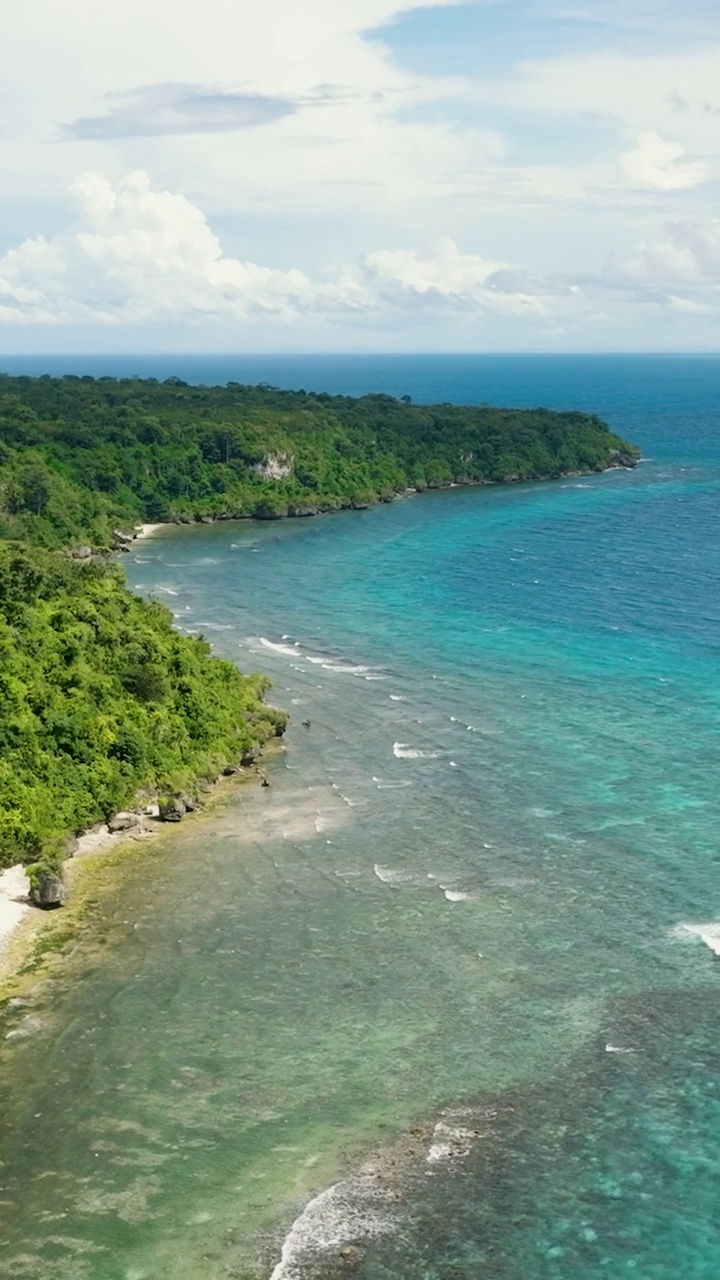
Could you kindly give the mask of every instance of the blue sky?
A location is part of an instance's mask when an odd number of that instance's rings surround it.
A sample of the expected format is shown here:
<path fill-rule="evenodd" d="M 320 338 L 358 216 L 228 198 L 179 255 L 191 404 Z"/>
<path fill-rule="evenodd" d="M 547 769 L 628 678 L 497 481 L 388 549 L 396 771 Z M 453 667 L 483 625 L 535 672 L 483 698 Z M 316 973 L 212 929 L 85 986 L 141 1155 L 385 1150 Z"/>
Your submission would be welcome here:
<path fill-rule="evenodd" d="M 657 4 L 552 5 L 524 0 L 500 0 L 496 3 L 461 4 L 451 8 L 420 9 L 407 13 L 384 29 L 381 36 L 404 65 L 431 74 L 495 75 L 500 70 L 510 71 L 518 61 L 618 49 L 627 53 L 659 55 L 676 52 L 680 46 L 691 50 L 697 40 L 720 30 L 717 7 L 709 5 L 672 6 Z"/>
<path fill-rule="evenodd" d="M 0 350 L 502 350 L 717 349 L 720 332 L 720 6 L 699 0 L 607 0 L 601 5 L 511 0 L 430 3 L 423 0 L 238 0 L 187 0 L 180 10 L 169 0 L 124 0 L 123 6 L 87 6 L 86 0 L 27 0 L 10 15 L 0 58 Z"/>

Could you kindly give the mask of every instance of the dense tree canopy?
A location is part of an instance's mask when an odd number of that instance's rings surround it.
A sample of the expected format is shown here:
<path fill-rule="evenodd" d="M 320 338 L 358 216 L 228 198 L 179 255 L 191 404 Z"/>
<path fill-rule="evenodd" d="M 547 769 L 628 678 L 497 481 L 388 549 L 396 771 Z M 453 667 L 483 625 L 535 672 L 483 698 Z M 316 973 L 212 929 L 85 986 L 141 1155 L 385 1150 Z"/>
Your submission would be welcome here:
<path fill-rule="evenodd" d="M 81 539 L 109 546 L 116 522 L 301 514 L 388 499 L 409 486 L 420 489 L 448 484 L 551 477 L 574 471 L 601 470 L 616 461 L 633 461 L 637 455 L 596 417 L 576 412 L 528 411 L 413 404 L 381 394 L 354 398 L 229 384 L 225 387 L 189 386 L 178 380 L 0 377 L 0 536 L 28 538 L 50 547 Z"/>
<path fill-rule="evenodd" d="M 142 790 L 184 787 L 204 774 L 215 778 L 222 768 L 284 728 L 285 716 L 262 703 L 265 681 L 241 676 L 233 664 L 213 658 L 204 640 L 179 635 L 163 605 L 138 599 L 127 591 L 121 571 L 106 558 L 75 560 L 66 554 L 83 543 L 102 551 L 137 521 L 300 515 L 390 499 L 407 488 L 549 477 L 634 462 L 638 454 L 596 418 L 582 414 L 416 405 L 381 394 L 352 398 L 243 386 L 191 387 L 178 380 L 0 377 L 0 867 L 19 859 L 56 868 L 67 836 L 113 814 Z"/>
<path fill-rule="evenodd" d="M 80 564 L 58 554 L 11 542 L 0 545 L 0 866 L 59 854 L 64 837 L 108 818 L 132 801 L 139 789 L 183 788 L 202 775 L 212 778 L 251 747 L 265 741 L 284 727 L 285 716 L 261 701 L 269 682 L 260 677 L 244 678 L 233 664 L 213 657 L 205 640 L 182 635 L 173 628 L 171 613 L 160 603 L 138 599 L 126 590 L 120 568 L 100 561 Z"/>

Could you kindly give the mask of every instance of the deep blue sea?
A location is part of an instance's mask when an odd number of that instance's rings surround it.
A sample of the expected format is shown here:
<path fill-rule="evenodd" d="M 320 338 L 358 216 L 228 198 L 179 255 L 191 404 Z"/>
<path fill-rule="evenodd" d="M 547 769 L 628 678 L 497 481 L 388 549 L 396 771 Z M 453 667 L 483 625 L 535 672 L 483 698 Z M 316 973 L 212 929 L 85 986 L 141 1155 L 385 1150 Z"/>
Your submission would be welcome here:
<path fill-rule="evenodd" d="M 644 452 L 637 469 L 530 485 L 438 492 L 361 512 L 269 524 L 245 522 L 162 531 L 123 559 L 130 585 L 169 604 L 180 627 L 205 634 L 222 653 L 273 678 L 273 699 L 293 715 L 286 753 L 268 769 L 271 788 L 242 787 L 226 806 L 139 862 L 99 904 L 97 921 L 57 976 L 34 997 L 35 1035 L 10 1039 L 3 1051 L 0 1097 L 8 1133 L 0 1126 L 3 1197 L 12 1210 L 0 1233 L 3 1275 L 68 1280 L 217 1280 L 228 1275 L 296 1280 L 345 1275 L 370 1280 L 673 1280 L 720 1276 L 720 833 L 718 793 L 720 706 L 720 358 L 480 356 L 432 357 L 116 357 L 0 359 L 7 372 L 179 376 L 194 382 L 244 381 L 352 394 L 378 390 L 428 401 L 578 408 L 599 414 Z"/>

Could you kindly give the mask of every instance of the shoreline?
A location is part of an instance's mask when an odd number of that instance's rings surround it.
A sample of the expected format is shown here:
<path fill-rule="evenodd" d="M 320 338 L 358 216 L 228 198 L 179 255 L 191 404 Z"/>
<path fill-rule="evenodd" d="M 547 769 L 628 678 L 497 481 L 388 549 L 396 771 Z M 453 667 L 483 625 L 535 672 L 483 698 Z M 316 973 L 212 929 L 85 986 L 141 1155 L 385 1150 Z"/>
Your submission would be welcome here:
<path fill-rule="evenodd" d="M 6 955 L 21 925 L 33 909 L 29 899 L 30 884 L 22 864 L 17 864 L 0 872 L 0 975 L 5 965 Z"/>
<path fill-rule="evenodd" d="M 58 913 L 36 907 L 29 899 L 29 883 L 22 863 L 0 871 L 0 990 L 16 976 L 24 958 L 24 948 L 16 946 L 23 926 L 32 923 L 27 936 L 34 936 L 43 923 L 58 917 Z M 124 846 L 155 839 L 173 829 L 172 825 L 159 822 L 156 815 L 146 809 L 129 811 L 135 821 L 126 829 L 111 831 L 107 824 L 101 824 L 78 836 L 74 851 L 63 864 L 63 869 L 72 880 L 71 866 L 74 860 L 95 856 L 110 855 Z M 410 488 L 394 494 L 391 499 L 376 498 L 374 503 L 362 504 L 369 506 L 442 491 L 522 483 L 531 484 L 623 469 L 632 470 L 636 464 L 623 457 L 614 459 L 599 471 L 594 468 L 571 471 L 552 476 L 539 476 L 524 480 L 517 476 L 509 476 L 502 480 L 454 481 L 422 489 Z M 200 515 L 188 520 L 142 522 L 133 528 L 132 542 L 146 541 L 164 529 L 190 527 L 202 524 L 234 522 L 263 518 L 250 515 L 223 515 L 218 516 Z M 336 508 L 290 510 L 282 519 L 331 514 L 335 511 L 361 509 L 357 504 L 348 503 Z M 219 779 L 199 812 L 198 817 L 213 803 L 221 783 L 230 779 Z M 127 551 L 133 543 L 128 541 L 117 549 Z M 8 958 L 19 948 L 20 958 Z M 66 908 L 60 908 L 61 919 Z"/>
<path fill-rule="evenodd" d="M 0 872 L 0 1009 L 6 994 L 5 988 L 18 979 L 28 959 L 31 946 L 36 936 L 45 932 L 52 926 L 72 915 L 72 908 L 44 909 L 33 904 L 30 898 L 30 883 L 23 864 L 17 864 Z M 157 830 L 144 826 L 143 815 L 138 814 L 138 824 L 129 830 L 111 832 L 107 824 L 97 826 L 77 837 L 77 847 L 63 862 L 63 874 L 67 884 L 72 882 L 75 867 L 87 859 L 111 855 L 123 847 L 149 840 L 153 841 L 168 831 L 167 824 L 158 824 Z"/>
<path fill-rule="evenodd" d="M 499 480 L 485 479 L 452 481 L 428 485 L 421 489 L 410 487 L 385 497 L 376 494 L 372 501 L 362 502 L 342 501 L 336 506 L 323 505 L 315 507 L 311 505 L 289 506 L 286 512 L 271 516 L 248 513 L 237 514 L 223 513 L 212 515 L 208 513 L 154 523 L 142 523 L 134 527 L 133 543 L 152 537 L 163 529 L 191 528 L 200 525 L 254 521 L 261 523 L 271 523 L 283 520 L 304 519 L 350 511 L 364 510 L 413 497 L 421 497 L 427 494 L 475 488 L 550 483 L 584 476 L 605 475 L 613 471 L 634 470 L 641 458 L 633 460 L 623 457 L 614 459 L 601 468 L 590 467 L 553 474 L 528 477 L 511 475 Z M 132 542 L 117 549 L 129 550 Z"/>
<path fill-rule="evenodd" d="M 29 898 L 30 885 L 22 863 L 0 872 L 0 1016 L 27 974 L 30 988 L 40 979 L 44 964 L 61 955 L 66 943 L 74 941 L 90 894 L 78 881 L 90 879 L 88 869 L 94 863 L 100 872 L 113 867 L 116 859 L 140 854 L 140 847 L 145 844 L 156 846 L 173 836 L 177 829 L 205 819 L 238 788 L 260 782 L 265 768 L 285 748 L 271 740 L 265 747 L 258 767 L 238 767 L 233 774 L 220 776 L 193 811 L 188 811 L 180 824 L 159 819 L 157 803 L 124 812 L 135 820 L 134 825 L 112 832 L 107 823 L 98 824 L 77 837 L 74 847 L 62 864 L 65 882 L 68 888 L 68 902 L 60 908 L 46 909 L 34 905 Z M 34 943 L 47 937 L 51 942 L 48 947 L 34 953 Z M 53 932 L 60 935 L 60 945 L 52 946 Z"/>
<path fill-rule="evenodd" d="M 142 523 L 135 527 L 133 541 L 141 541 L 152 536 L 164 528 L 168 528 L 173 526 L 173 522 L 164 521 L 166 522 L 146 523 Z"/>

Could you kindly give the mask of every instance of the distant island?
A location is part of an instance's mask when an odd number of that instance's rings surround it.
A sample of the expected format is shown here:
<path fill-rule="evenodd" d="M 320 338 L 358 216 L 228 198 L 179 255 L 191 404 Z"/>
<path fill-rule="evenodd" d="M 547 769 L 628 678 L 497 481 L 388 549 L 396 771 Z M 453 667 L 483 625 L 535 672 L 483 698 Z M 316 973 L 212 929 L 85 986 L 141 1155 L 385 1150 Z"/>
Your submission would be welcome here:
<path fill-rule="evenodd" d="M 164 605 L 132 596 L 109 552 L 130 545 L 138 523 L 307 516 L 388 501 L 410 490 L 541 479 L 635 464 L 639 451 L 612 433 L 600 419 L 582 413 L 423 405 L 378 394 L 354 398 L 231 384 L 224 387 L 189 386 L 178 379 L 0 377 L 0 869 L 19 863 L 29 866 L 35 899 L 44 906 L 62 901 L 61 867 L 75 835 L 99 822 L 114 821 L 125 806 L 157 797 L 167 817 L 176 819 L 222 773 L 254 761 L 262 745 L 285 730 L 286 716 L 265 703 L 266 679 L 242 676 L 232 663 L 213 657 L 205 640 L 178 634 Z"/>

